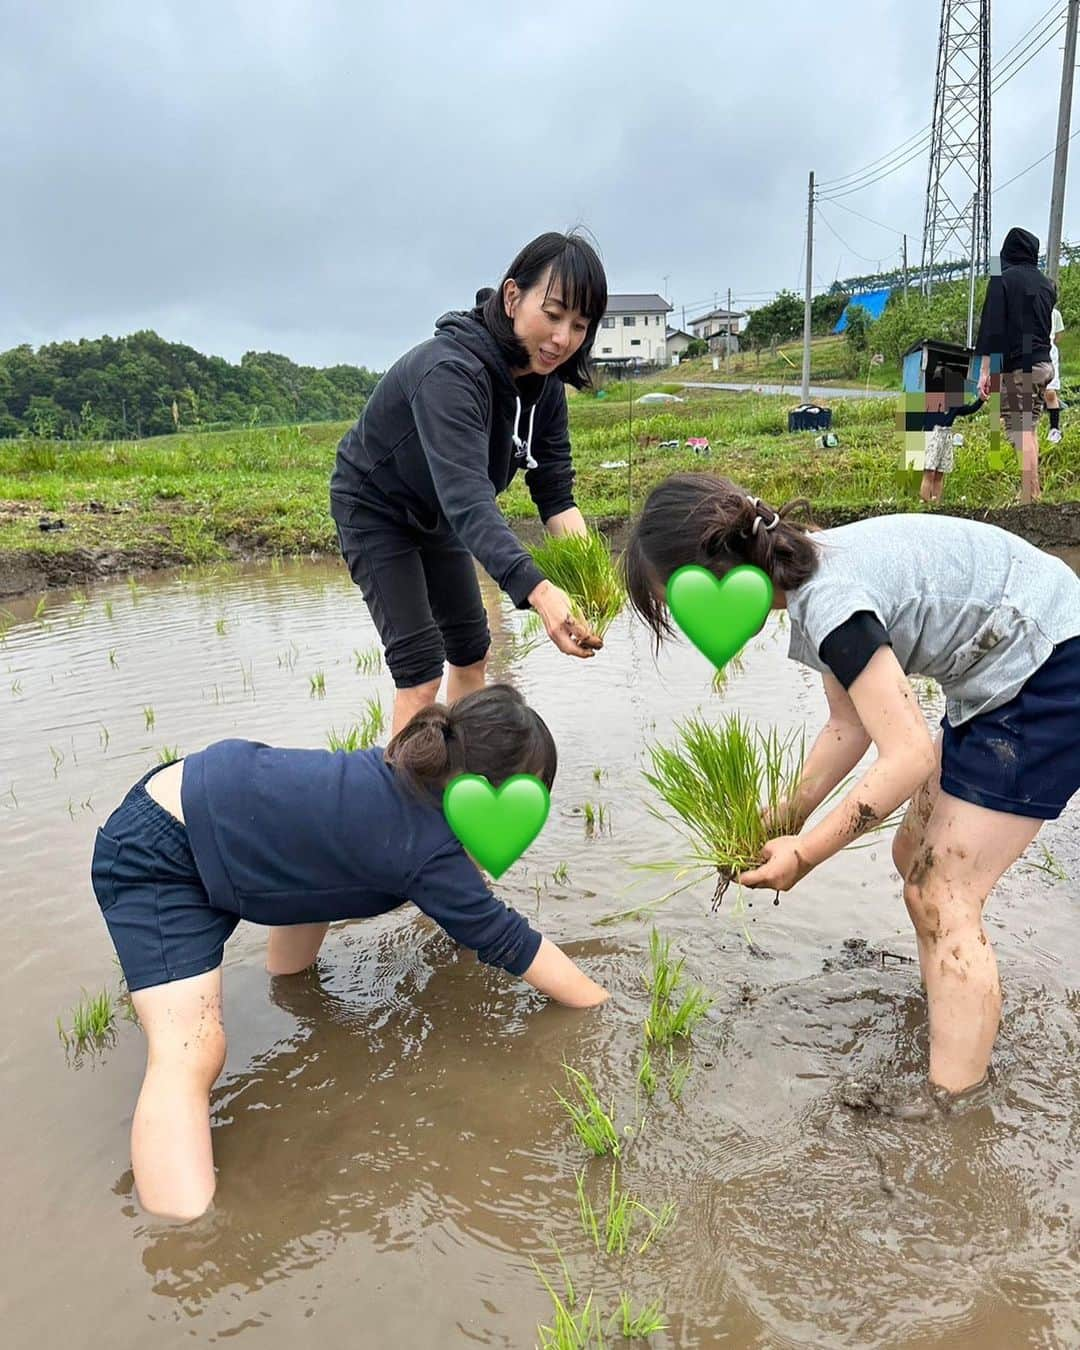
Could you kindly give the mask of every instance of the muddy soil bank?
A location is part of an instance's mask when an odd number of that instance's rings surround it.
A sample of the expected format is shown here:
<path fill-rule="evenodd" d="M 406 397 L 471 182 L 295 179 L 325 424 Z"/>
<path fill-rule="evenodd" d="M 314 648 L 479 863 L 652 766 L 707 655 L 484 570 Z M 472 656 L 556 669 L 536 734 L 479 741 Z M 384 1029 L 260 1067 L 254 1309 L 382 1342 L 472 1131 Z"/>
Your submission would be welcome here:
<path fill-rule="evenodd" d="M 42 549 L 22 549 L 0 554 L 0 597 L 9 597 L 61 587 L 78 587 L 109 577 L 159 570 L 193 562 L 173 540 L 151 536 L 135 546 L 55 552 Z M 988 522 L 1009 530 L 1042 548 L 1057 550 L 1080 549 L 1080 501 L 993 509 L 950 507 L 943 513 Z M 266 558 L 274 553 L 261 538 L 237 533 L 224 540 L 228 561 L 243 562 Z M 873 508 L 849 507 L 817 510 L 814 517 L 824 526 L 841 525 L 879 513 Z M 627 524 L 625 517 L 606 517 L 596 521 L 618 547 Z M 539 538 L 543 529 L 536 520 L 511 521 L 516 532 L 529 542 Z M 317 550 L 304 554 L 315 559 Z"/>

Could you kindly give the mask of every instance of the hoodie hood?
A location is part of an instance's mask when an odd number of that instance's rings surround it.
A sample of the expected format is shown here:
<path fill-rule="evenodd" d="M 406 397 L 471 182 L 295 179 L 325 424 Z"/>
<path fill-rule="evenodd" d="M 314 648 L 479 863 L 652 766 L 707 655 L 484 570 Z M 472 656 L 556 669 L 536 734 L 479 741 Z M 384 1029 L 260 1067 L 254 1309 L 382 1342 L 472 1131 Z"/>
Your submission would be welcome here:
<path fill-rule="evenodd" d="M 1026 265 L 1037 267 L 1040 241 L 1038 237 L 1026 230 L 1015 226 L 1007 234 L 1001 248 L 1000 256 L 1003 267 Z"/>
<path fill-rule="evenodd" d="M 505 391 L 517 397 L 520 392 L 504 356 L 495 340 L 474 312 L 454 311 L 445 314 L 438 319 L 435 325 L 436 332 L 451 336 L 481 361 L 487 369 L 496 383 L 503 386 Z"/>

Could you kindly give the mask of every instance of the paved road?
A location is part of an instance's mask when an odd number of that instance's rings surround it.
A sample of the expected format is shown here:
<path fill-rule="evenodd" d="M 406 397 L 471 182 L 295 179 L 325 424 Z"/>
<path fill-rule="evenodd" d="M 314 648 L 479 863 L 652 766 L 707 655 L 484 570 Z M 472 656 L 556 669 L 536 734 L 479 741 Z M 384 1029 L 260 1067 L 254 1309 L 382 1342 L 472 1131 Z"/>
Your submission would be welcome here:
<path fill-rule="evenodd" d="M 800 386 L 765 384 L 751 384 L 692 382 L 682 382 L 682 387 L 737 392 L 753 392 L 771 395 L 786 395 L 797 400 L 802 395 Z M 870 398 L 885 399 L 898 397 L 902 391 L 818 386 L 811 385 L 809 391 L 811 400 L 827 403 L 829 399 L 843 398 L 865 399 Z"/>

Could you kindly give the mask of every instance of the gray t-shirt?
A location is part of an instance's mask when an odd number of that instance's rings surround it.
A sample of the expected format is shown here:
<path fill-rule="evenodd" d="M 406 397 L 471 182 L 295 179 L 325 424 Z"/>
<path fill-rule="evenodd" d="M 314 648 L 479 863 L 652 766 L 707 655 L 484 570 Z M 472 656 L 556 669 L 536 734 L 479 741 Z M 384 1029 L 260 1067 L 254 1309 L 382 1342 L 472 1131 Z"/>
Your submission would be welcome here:
<path fill-rule="evenodd" d="M 1049 657 L 1055 645 L 1080 635 L 1080 580 L 1066 564 L 999 527 L 952 517 L 911 514 L 880 517 L 826 530 L 812 536 L 821 547 L 819 569 L 809 581 L 787 594 L 790 629 L 789 657 L 822 672 L 829 669 L 819 656 L 820 645 L 828 635 L 858 611 L 874 612 L 889 634 L 896 657 L 906 674 L 932 677 L 944 688 L 949 723 L 955 726 L 1008 702 Z"/>

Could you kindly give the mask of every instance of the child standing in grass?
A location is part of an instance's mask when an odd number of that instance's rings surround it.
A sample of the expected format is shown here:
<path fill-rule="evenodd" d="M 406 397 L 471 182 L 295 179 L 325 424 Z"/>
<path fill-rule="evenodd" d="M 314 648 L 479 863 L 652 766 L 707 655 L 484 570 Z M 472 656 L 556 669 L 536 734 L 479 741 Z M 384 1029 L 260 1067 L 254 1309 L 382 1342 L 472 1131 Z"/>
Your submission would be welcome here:
<path fill-rule="evenodd" d="M 462 772 L 483 775 L 495 786 L 516 773 L 534 774 L 550 788 L 558 766 L 555 745 L 544 722 L 509 685 L 496 685 L 463 697 L 449 709 L 435 704 L 417 714 L 385 747 L 353 752 L 276 748 L 240 740 L 226 740 L 143 776 L 98 832 L 92 864 L 92 881 L 148 1044 L 147 1069 L 133 1119 L 131 1150 L 136 1185 L 142 1206 L 159 1215 L 190 1219 L 204 1212 L 215 1191 L 208 1096 L 225 1060 L 221 969 L 224 944 L 241 919 L 270 927 L 266 966 L 272 975 L 296 974 L 314 963 L 331 921 L 383 914 L 411 901 L 461 943 L 567 1006 L 591 1007 L 608 997 L 575 963 L 493 895 L 442 816 L 441 795 L 447 783 Z"/>
<path fill-rule="evenodd" d="M 1064 563 L 994 526 L 941 516 L 889 515 L 819 532 L 790 518 L 796 502 L 775 511 L 724 478 L 689 473 L 670 476 L 653 489 L 634 528 L 624 559 L 631 602 L 659 642 L 674 631 L 666 609 L 665 584 L 678 567 L 696 563 L 720 577 L 741 563 L 766 571 L 774 586 L 773 608 L 787 609 L 790 625 L 789 657 L 821 672 L 830 714 L 808 757 L 792 808 L 798 831 L 766 843 L 760 865 L 739 878 L 747 886 L 786 890 L 904 802 L 910 803 L 892 848 L 916 938 L 930 1021 L 930 1085 L 957 1094 L 982 1083 L 1000 1020 L 1001 996 L 996 963 L 982 919 L 983 906 L 996 881 L 1034 839 L 1044 820 L 1057 818 L 1080 785 L 1080 581 Z M 917 673 L 938 680 L 946 696 L 946 712 L 933 741 L 907 678 Z M 861 759 L 872 742 L 878 757 L 837 806 L 806 832 L 805 821 Z"/>

